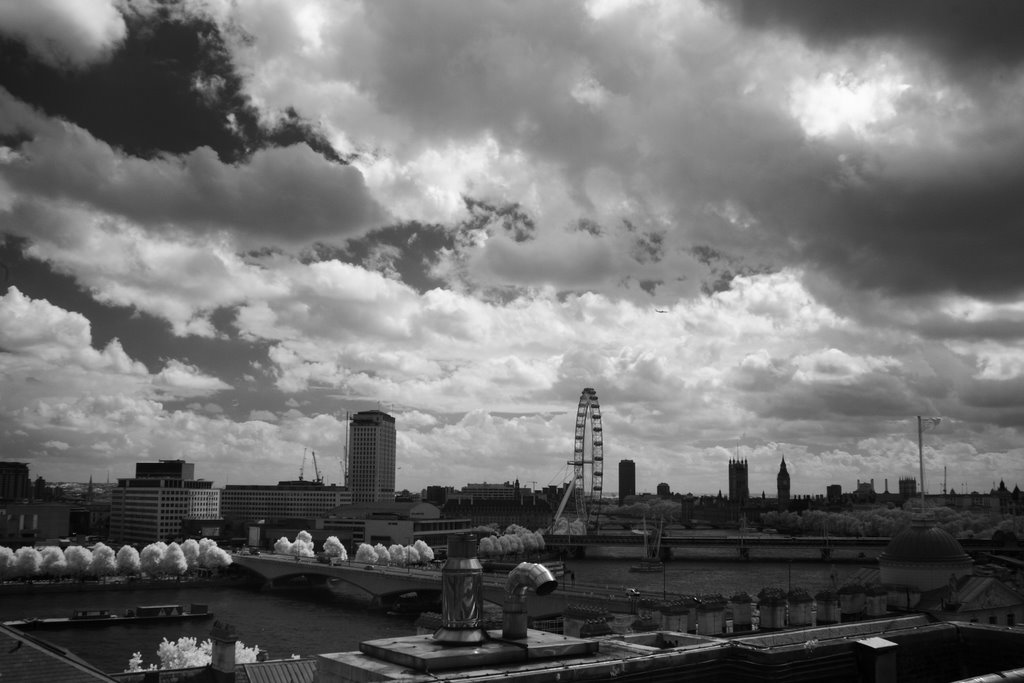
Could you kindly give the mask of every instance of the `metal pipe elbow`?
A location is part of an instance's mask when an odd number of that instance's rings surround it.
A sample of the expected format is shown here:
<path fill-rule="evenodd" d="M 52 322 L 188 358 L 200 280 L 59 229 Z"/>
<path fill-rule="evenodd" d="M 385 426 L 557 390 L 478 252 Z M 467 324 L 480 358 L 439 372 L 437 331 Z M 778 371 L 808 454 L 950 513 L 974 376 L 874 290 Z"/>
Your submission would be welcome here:
<path fill-rule="evenodd" d="M 546 595 L 554 591 L 559 584 L 548 568 L 541 564 L 537 563 L 522 562 L 509 572 L 506 583 L 506 598 L 512 600 L 522 600 L 525 596 L 527 590 L 532 588 L 537 595 Z"/>

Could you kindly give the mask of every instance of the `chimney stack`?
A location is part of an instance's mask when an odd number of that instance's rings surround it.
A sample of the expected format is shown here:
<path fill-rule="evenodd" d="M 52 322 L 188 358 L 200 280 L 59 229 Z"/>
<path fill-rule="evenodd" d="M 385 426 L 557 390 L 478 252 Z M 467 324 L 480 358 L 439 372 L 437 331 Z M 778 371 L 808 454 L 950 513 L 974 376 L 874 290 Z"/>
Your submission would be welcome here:
<path fill-rule="evenodd" d="M 235 680 L 235 655 L 238 638 L 233 626 L 225 622 L 216 621 L 211 631 L 212 650 L 211 657 L 211 667 L 214 674 L 215 680 L 227 682 Z"/>
<path fill-rule="evenodd" d="M 448 536 L 448 557 L 442 570 L 442 625 L 434 634 L 433 639 L 445 644 L 459 645 L 476 644 L 484 641 L 486 635 L 483 630 L 483 599 L 482 566 L 477 557 L 477 536 L 471 533 L 458 533 Z"/>

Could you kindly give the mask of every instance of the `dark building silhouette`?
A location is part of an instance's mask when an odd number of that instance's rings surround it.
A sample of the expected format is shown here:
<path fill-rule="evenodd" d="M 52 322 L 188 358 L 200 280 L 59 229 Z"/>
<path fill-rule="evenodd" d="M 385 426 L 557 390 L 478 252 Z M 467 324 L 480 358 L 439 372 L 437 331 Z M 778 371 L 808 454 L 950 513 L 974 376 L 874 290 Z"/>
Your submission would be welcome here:
<path fill-rule="evenodd" d="M 618 501 L 619 505 L 623 504 L 626 497 L 636 495 L 636 473 L 634 460 L 620 460 L 618 473 L 619 479 Z"/>
<path fill-rule="evenodd" d="M 787 510 L 790 502 L 790 476 L 783 456 L 780 466 L 779 472 L 777 476 L 777 488 L 778 508 L 781 512 Z"/>
<path fill-rule="evenodd" d="M 667 498 L 671 497 L 671 489 L 669 484 L 663 482 L 658 484 L 656 488 L 656 492 L 657 496 L 663 498 Z"/>
<path fill-rule="evenodd" d="M 449 487 L 437 485 L 428 485 L 422 499 L 433 504 L 440 508 L 446 503 L 450 494 L 454 491 L 453 487 Z"/>
<path fill-rule="evenodd" d="M 728 464 L 729 484 L 729 501 L 735 504 L 745 505 L 749 501 L 748 466 L 746 459 L 730 459 Z"/>
<path fill-rule="evenodd" d="M 906 500 L 914 498 L 917 494 L 916 485 L 916 479 L 912 477 L 900 477 L 898 484 L 898 489 L 899 495 L 902 499 Z"/>
<path fill-rule="evenodd" d="M 474 526 L 496 524 L 503 528 L 515 524 L 532 529 L 550 526 L 555 509 L 544 496 L 532 493 L 518 496 L 514 499 L 481 499 L 450 497 L 441 509 L 444 518 L 467 520 Z"/>
<path fill-rule="evenodd" d="M 162 479 L 195 480 L 195 465 L 179 459 L 174 460 L 160 460 L 156 462 L 136 462 L 136 479 Z"/>
<path fill-rule="evenodd" d="M 826 485 L 826 494 L 827 502 L 831 504 L 839 504 L 842 499 L 842 486 L 837 484 Z"/>
<path fill-rule="evenodd" d="M 7 461 L 0 461 L 0 501 L 20 501 L 29 499 L 32 490 L 28 467 L 26 463 Z"/>

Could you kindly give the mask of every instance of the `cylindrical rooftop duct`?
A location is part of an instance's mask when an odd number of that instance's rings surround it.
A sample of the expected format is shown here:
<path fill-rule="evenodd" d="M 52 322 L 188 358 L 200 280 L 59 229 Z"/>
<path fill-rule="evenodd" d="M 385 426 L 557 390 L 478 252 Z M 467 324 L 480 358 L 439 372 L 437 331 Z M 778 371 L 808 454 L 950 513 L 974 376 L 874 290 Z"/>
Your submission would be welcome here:
<path fill-rule="evenodd" d="M 442 626 L 434 634 L 434 639 L 447 644 L 473 644 L 481 642 L 485 639 L 482 623 L 483 598 L 482 589 L 482 566 L 477 557 L 477 536 L 471 533 L 459 533 L 448 536 L 448 558 L 442 570 Z"/>

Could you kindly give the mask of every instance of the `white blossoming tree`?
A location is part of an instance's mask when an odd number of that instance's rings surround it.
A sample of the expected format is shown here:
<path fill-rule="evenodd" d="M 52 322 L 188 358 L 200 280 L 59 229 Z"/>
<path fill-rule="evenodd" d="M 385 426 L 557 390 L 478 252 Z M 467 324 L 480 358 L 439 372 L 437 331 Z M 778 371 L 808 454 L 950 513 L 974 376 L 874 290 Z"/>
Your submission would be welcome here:
<path fill-rule="evenodd" d="M 295 541 L 292 546 L 292 553 L 300 557 L 314 557 L 314 543 L 311 535 L 306 531 L 300 531 L 297 535 Z"/>
<path fill-rule="evenodd" d="M 230 565 L 233 561 L 230 554 L 215 544 L 208 549 L 204 557 L 204 566 L 212 570 L 216 570 Z"/>
<path fill-rule="evenodd" d="M 417 552 L 419 556 L 419 562 L 426 563 L 433 561 L 434 557 L 434 553 L 431 547 L 422 540 L 417 540 L 413 545 L 413 547 Z"/>
<path fill-rule="evenodd" d="M 0 582 L 15 574 L 15 555 L 13 550 L 5 546 L 0 546 Z"/>
<path fill-rule="evenodd" d="M 355 560 L 357 563 L 376 564 L 378 560 L 378 557 L 376 552 L 372 546 L 366 543 L 361 543 L 357 549 Z"/>
<path fill-rule="evenodd" d="M 161 570 L 161 562 L 168 545 L 162 542 L 155 542 L 144 547 L 140 554 L 140 565 L 141 571 L 152 576 L 157 576 Z"/>
<path fill-rule="evenodd" d="M 26 578 L 31 578 L 38 573 L 42 562 L 42 556 L 40 552 L 33 547 L 26 546 L 18 549 L 15 552 L 14 565 L 15 575 Z"/>
<path fill-rule="evenodd" d="M 208 567 L 208 555 L 215 549 L 220 550 L 215 540 L 206 538 L 201 538 L 198 543 L 198 565 L 202 567 Z"/>
<path fill-rule="evenodd" d="M 348 558 L 348 554 L 346 548 L 340 541 L 337 536 L 332 535 L 327 538 L 324 543 L 324 551 L 328 557 L 337 558 L 341 561 L 346 561 Z"/>
<path fill-rule="evenodd" d="M 183 576 L 188 569 L 188 564 L 183 551 L 178 543 L 173 542 L 168 545 L 160 559 L 159 566 L 159 571 L 164 574 L 177 577 Z"/>
<path fill-rule="evenodd" d="M 374 547 L 374 551 L 377 555 L 377 564 L 386 565 L 390 564 L 391 560 L 390 554 L 387 548 L 381 543 L 377 543 Z"/>
<path fill-rule="evenodd" d="M 59 547 L 53 546 L 46 546 L 41 552 L 41 561 L 39 569 L 39 573 L 53 577 L 59 577 L 67 574 L 67 564 L 65 560 L 63 551 Z"/>
<path fill-rule="evenodd" d="M 89 569 L 89 573 L 94 575 L 101 579 L 117 572 L 116 555 L 112 548 L 102 543 L 97 543 L 92 550 L 92 559 Z"/>
<path fill-rule="evenodd" d="M 160 661 L 159 666 L 152 664 L 145 668 L 141 652 L 135 652 L 129 661 L 127 672 L 134 672 L 161 669 L 176 669 L 208 666 L 212 660 L 212 641 L 208 639 L 200 643 L 194 637 L 183 637 L 175 641 L 168 641 L 165 637 L 157 648 L 157 656 Z M 240 641 L 235 644 L 235 660 L 237 664 L 253 663 L 257 661 L 259 650 L 258 646 L 247 647 Z"/>
<path fill-rule="evenodd" d="M 199 565 L 200 549 L 199 542 L 194 539 L 186 539 L 180 546 L 186 561 L 189 570 L 195 570 Z"/>
<path fill-rule="evenodd" d="M 124 545 L 116 552 L 116 559 L 117 573 L 124 575 L 131 575 L 138 574 L 141 569 L 140 553 L 134 548 L 128 545 Z"/>
<path fill-rule="evenodd" d="M 87 548 L 80 546 L 70 546 L 64 550 L 64 557 L 67 573 L 73 576 L 82 577 L 89 572 L 93 557 L 92 551 Z"/>

